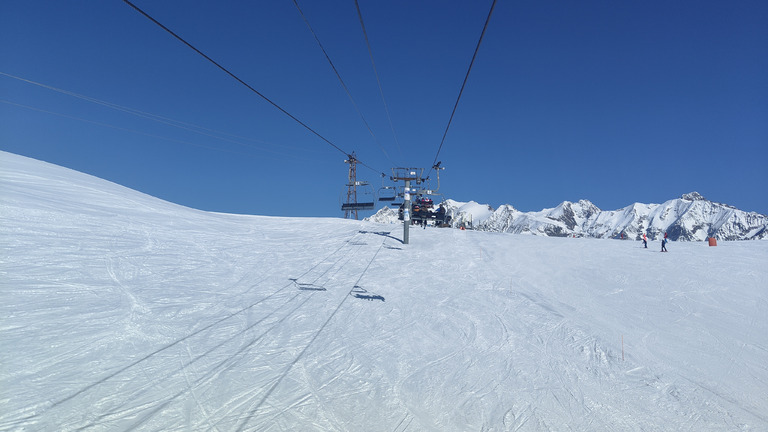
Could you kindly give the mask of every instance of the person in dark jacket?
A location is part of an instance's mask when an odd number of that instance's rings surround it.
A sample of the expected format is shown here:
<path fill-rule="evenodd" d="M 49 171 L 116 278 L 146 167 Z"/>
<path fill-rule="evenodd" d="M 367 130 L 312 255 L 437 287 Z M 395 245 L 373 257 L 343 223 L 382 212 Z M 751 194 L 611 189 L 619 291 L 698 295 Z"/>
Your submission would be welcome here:
<path fill-rule="evenodd" d="M 662 240 L 661 247 L 661 252 L 667 252 L 666 245 L 667 241 L 668 241 L 666 237 Z"/>
<path fill-rule="evenodd" d="M 435 226 L 442 227 L 445 223 L 446 210 L 444 206 L 444 205 L 441 204 L 438 209 L 436 213 L 436 218 Z"/>

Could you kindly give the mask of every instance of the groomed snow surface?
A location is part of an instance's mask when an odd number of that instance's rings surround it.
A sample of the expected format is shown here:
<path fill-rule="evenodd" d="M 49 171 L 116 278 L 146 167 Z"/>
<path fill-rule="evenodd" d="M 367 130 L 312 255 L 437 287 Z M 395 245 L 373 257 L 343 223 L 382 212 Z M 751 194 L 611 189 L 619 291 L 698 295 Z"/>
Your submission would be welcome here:
<path fill-rule="evenodd" d="M 723 242 L 712 248 L 701 242 L 671 242 L 668 253 L 660 253 L 660 244 L 628 241 L 539 237 L 430 228 L 410 230 L 411 245 L 402 245 L 402 227 L 338 219 L 257 217 L 207 213 L 171 204 L 92 177 L 7 153 L 0 155 L 0 430 L 403 431 L 667 431 L 768 430 L 768 241 Z"/>

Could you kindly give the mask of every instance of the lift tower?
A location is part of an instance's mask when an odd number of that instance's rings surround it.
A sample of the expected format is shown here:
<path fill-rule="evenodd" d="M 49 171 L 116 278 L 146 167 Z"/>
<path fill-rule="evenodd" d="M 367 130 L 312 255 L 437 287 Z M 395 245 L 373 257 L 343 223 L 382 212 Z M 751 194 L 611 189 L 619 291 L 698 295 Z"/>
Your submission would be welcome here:
<path fill-rule="evenodd" d="M 356 177 L 356 166 L 359 161 L 357 160 L 354 152 L 352 152 L 344 162 L 349 164 L 349 171 L 346 196 L 346 202 L 342 203 L 342 209 L 345 213 L 345 218 L 350 219 L 353 215 L 355 220 L 358 220 L 358 210 L 370 210 L 374 209 L 374 204 L 371 198 L 371 202 L 358 202 L 358 193 L 360 189 L 370 188 L 370 185 L 364 181 L 358 181 Z"/>
<path fill-rule="evenodd" d="M 411 189 L 411 182 L 416 182 L 416 184 L 420 184 L 422 182 L 423 168 L 392 168 L 393 173 L 392 180 L 396 182 L 399 181 L 404 181 L 404 188 L 403 192 L 404 197 L 403 208 L 403 225 L 404 229 L 403 236 L 403 244 L 409 244 L 409 227 L 411 223 L 411 218 L 410 214 L 411 208 L 411 193 L 416 192 L 416 188 Z"/>
<path fill-rule="evenodd" d="M 444 169 L 441 165 L 440 161 L 431 168 L 436 171 L 437 181 L 437 189 L 425 189 L 423 185 L 429 182 L 429 178 L 424 178 L 424 168 L 392 168 L 392 175 L 391 180 L 395 182 L 400 181 L 404 181 L 403 197 L 404 201 L 402 206 L 403 212 L 403 225 L 404 229 L 403 236 L 403 244 L 409 244 L 409 227 L 411 224 L 411 195 L 436 195 L 440 187 L 440 171 Z"/>

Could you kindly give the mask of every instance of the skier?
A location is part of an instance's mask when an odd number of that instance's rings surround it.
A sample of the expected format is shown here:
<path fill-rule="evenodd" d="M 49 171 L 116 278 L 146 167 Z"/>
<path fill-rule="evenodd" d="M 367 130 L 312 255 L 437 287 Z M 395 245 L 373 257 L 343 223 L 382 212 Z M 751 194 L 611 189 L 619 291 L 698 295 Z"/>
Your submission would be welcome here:
<path fill-rule="evenodd" d="M 436 218 L 435 226 L 440 227 L 444 226 L 445 220 L 446 210 L 443 204 L 442 206 L 442 203 L 436 213 Z"/>
<path fill-rule="evenodd" d="M 661 252 L 667 252 L 666 245 L 667 241 L 666 235 L 665 237 L 662 241 L 661 246 Z"/>
<path fill-rule="evenodd" d="M 642 238 L 644 246 L 644 248 L 647 248 L 647 238 L 645 233 L 643 233 Z"/>

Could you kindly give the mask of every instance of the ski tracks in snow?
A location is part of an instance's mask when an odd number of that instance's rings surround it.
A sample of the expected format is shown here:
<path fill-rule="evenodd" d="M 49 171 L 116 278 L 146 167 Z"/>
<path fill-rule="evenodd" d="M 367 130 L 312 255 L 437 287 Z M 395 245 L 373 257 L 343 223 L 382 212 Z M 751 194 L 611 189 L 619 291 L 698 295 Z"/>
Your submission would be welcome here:
<path fill-rule="evenodd" d="M 386 238 L 385 236 L 373 253 L 370 259 L 356 260 L 355 264 L 366 264 L 357 278 L 338 304 L 332 311 L 328 317 L 319 327 L 295 358 L 286 366 L 284 370 L 269 388 L 264 393 L 257 403 L 249 409 L 245 418 L 240 419 L 237 429 L 239 431 L 244 430 L 254 418 L 256 414 L 265 402 L 275 390 L 283 381 L 316 340 L 349 298 L 354 290 L 358 285 L 384 245 Z M 359 273 L 353 269 L 346 269 L 345 267 L 352 258 L 359 258 L 360 250 L 353 250 L 349 255 L 349 260 L 339 259 L 332 267 L 336 267 L 338 263 L 344 261 L 342 265 L 337 268 L 334 274 L 339 274 L 345 277 L 353 276 Z M 342 279 L 339 291 L 343 293 L 344 287 L 349 286 L 351 281 Z M 369 244 L 365 242 L 351 241 L 349 245 L 363 247 Z M 326 271 L 311 283 L 317 287 L 317 281 L 329 272 Z M 287 410 L 282 410 L 283 414 Z M 345 272 L 340 271 L 344 268 Z M 301 286 L 298 282 L 297 285 Z"/>
<path fill-rule="evenodd" d="M 293 400 L 287 407 L 267 404 L 270 397 L 286 379 L 293 368 L 345 302 L 387 240 L 358 232 L 341 242 L 340 246 L 294 279 L 286 278 L 283 286 L 240 309 L 128 362 L 122 367 L 111 371 L 77 391 L 26 416 L 6 419 L 3 427 L 52 427 L 71 430 L 143 428 L 153 430 L 201 429 L 230 430 L 259 427 L 263 418 L 275 418 L 274 409 L 283 414 L 303 402 Z M 113 261 L 109 261 L 108 273 L 129 299 L 129 310 L 134 311 L 141 306 L 122 283 Z M 327 292 L 296 289 L 302 286 L 324 286 Z M 295 328 L 303 329 L 315 327 L 315 332 L 294 332 Z M 266 292 L 265 286 L 258 290 L 251 288 L 247 293 Z M 178 418 L 187 418 L 187 425 L 177 425 Z M 200 353 L 195 346 L 210 347 Z M 168 368 L 169 363 L 178 363 L 178 368 Z M 216 407 L 216 401 L 230 401 Z M 212 345 L 210 339 L 219 340 Z M 132 314 L 132 319 L 142 319 Z M 306 322 L 318 322 L 313 326 Z"/>

